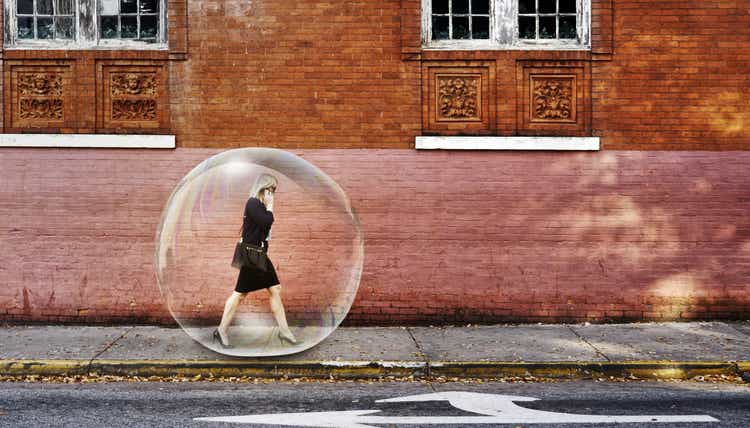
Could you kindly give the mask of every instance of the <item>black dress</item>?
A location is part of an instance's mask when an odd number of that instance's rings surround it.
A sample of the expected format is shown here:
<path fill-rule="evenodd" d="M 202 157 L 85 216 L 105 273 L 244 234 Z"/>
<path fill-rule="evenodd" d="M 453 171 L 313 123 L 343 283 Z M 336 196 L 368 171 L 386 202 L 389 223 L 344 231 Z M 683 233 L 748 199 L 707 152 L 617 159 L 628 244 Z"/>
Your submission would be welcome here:
<path fill-rule="evenodd" d="M 243 242 L 251 243 L 257 245 L 262 246 L 267 254 L 268 248 L 268 243 L 267 238 L 272 224 L 274 220 L 273 213 L 267 210 L 264 204 L 258 198 L 250 197 L 246 203 L 243 222 L 243 230 L 242 234 Z M 277 276 L 273 263 L 269 258 L 269 266 L 266 272 L 250 267 L 242 267 L 237 280 L 235 291 L 239 293 L 245 293 L 273 286 L 280 283 Z"/>

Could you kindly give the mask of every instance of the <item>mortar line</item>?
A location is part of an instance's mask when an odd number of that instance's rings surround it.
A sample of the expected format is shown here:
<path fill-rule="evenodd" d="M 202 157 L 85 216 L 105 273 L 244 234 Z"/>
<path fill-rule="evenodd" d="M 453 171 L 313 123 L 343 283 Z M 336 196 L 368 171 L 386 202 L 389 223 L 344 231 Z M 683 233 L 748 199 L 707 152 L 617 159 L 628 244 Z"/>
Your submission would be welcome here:
<path fill-rule="evenodd" d="M 611 362 L 611 359 L 607 356 L 575 330 L 571 325 L 566 325 L 571 331 L 575 335 L 581 340 L 592 348 L 593 348 L 597 355 L 604 358 L 607 362 Z"/>
<path fill-rule="evenodd" d="M 426 378 L 431 380 L 431 367 L 430 362 L 427 357 L 419 343 L 415 337 L 410 327 L 406 327 L 407 332 L 413 341 L 418 351 L 418 354 L 426 364 Z M 435 388 L 431 381 L 427 383 L 434 392 L 439 392 Z"/>
<path fill-rule="evenodd" d="M 88 363 L 87 372 L 91 372 L 91 367 L 93 363 L 97 358 L 108 350 L 117 342 L 127 335 L 131 331 L 135 328 L 135 326 L 131 326 L 124 331 L 121 335 L 109 343 L 105 348 L 100 351 L 90 359 Z"/>

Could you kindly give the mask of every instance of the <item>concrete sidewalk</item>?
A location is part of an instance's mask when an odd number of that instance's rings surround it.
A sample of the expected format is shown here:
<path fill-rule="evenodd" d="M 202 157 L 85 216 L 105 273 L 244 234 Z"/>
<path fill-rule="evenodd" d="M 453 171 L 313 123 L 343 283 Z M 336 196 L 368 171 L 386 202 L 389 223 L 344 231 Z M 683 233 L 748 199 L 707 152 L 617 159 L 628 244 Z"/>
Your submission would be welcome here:
<path fill-rule="evenodd" d="M 543 378 L 588 377 L 684 378 L 709 375 L 735 375 L 750 371 L 750 322 L 735 322 L 648 323 L 583 325 L 506 325 L 451 327 L 342 327 L 312 349 L 293 355 L 269 358 L 234 358 L 215 353 L 194 342 L 182 329 L 147 326 L 92 327 L 72 326 L 0 326 L 0 375 L 54 375 L 91 373 L 138 376 L 230 376 L 348 378 L 408 377 L 427 378 L 439 377 L 480 378 L 518 376 L 531 376 Z"/>

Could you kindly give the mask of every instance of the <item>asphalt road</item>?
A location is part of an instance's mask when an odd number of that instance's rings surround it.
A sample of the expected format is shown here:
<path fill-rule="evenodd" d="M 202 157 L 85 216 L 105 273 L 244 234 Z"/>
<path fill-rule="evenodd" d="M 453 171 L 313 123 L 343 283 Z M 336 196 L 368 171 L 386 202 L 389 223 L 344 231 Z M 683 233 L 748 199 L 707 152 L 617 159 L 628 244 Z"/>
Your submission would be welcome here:
<path fill-rule="evenodd" d="M 352 427 L 377 426 L 381 427 L 456 426 L 568 427 L 579 426 L 635 427 L 640 426 L 671 427 L 750 427 L 750 385 L 694 382 L 636 382 L 618 383 L 583 381 L 551 383 L 488 383 L 366 382 L 307 383 L 278 382 L 261 384 L 196 382 L 174 383 L 96 383 L 92 384 L 0 383 L 0 427 L 162 427 L 261 427 L 258 421 L 287 426 L 310 426 L 325 423 L 329 426 Z M 718 419 L 713 422 L 664 422 L 606 423 L 602 422 L 561 424 L 567 414 L 585 415 L 577 418 L 589 419 L 610 415 L 618 417 L 645 417 L 648 422 L 659 416 Z M 242 425 L 211 421 L 199 421 L 194 418 L 239 416 L 254 415 L 255 421 Z M 306 413 L 302 415 L 278 416 L 279 413 Z M 309 412 L 350 412 L 316 414 Z"/>

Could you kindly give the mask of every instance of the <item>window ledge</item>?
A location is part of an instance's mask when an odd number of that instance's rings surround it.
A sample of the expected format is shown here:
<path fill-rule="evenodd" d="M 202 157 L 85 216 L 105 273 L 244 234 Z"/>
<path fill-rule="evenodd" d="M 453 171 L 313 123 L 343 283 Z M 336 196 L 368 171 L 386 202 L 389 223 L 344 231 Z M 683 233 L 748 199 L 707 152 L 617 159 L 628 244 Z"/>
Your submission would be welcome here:
<path fill-rule="evenodd" d="M 175 148 L 175 135 L 152 135 L 134 134 L 124 135 L 114 134 L 110 135 L 106 134 L 0 134 L 0 147 L 56 147 L 95 148 Z"/>
<path fill-rule="evenodd" d="M 512 136 L 506 137 L 464 137 L 442 136 L 417 136 L 415 142 L 415 149 L 475 150 L 537 150 L 570 151 L 600 151 L 599 137 L 543 137 L 539 136 L 527 137 Z"/>

